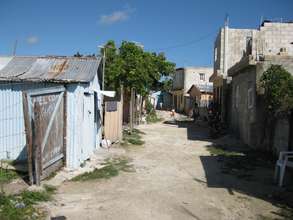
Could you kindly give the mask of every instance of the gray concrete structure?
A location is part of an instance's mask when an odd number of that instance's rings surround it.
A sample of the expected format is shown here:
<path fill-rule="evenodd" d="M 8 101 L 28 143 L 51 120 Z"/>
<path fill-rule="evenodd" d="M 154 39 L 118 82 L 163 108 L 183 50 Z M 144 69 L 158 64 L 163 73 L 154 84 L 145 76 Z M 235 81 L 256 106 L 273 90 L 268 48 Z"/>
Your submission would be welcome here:
<path fill-rule="evenodd" d="M 176 111 L 188 113 L 192 107 L 192 105 L 194 101 L 190 99 L 188 92 L 188 91 L 193 85 L 201 87 L 212 87 L 212 83 L 208 81 L 213 72 L 213 69 L 209 67 L 185 67 L 183 68 L 178 68 L 173 79 L 173 87 L 171 92 L 173 97 L 173 105 Z"/>
<path fill-rule="evenodd" d="M 223 121 L 226 121 L 228 116 L 227 107 L 228 103 L 228 84 L 232 81 L 228 74 L 228 70 L 237 63 L 241 61 L 243 57 L 250 55 L 256 60 L 265 55 L 293 55 L 293 23 L 288 23 L 270 22 L 266 21 L 257 29 L 237 29 L 229 28 L 227 24 L 222 28 L 220 30 L 215 41 L 214 48 L 214 70 L 213 74 L 210 78 L 210 80 L 214 85 L 214 99 L 217 104 L 217 109 L 221 114 Z"/>
<path fill-rule="evenodd" d="M 281 65 L 288 71 L 293 74 L 293 56 L 277 55 L 266 55 L 257 60 L 251 55 L 244 58 L 230 69 L 229 69 L 228 73 L 232 80 L 230 93 L 231 97 L 229 109 L 229 119 L 228 119 L 231 130 L 247 144 L 252 147 L 261 148 L 266 148 L 264 137 L 264 109 L 263 90 L 260 86 L 260 79 L 265 70 L 267 70 L 272 64 Z M 289 131 L 288 120 L 285 118 L 280 118 L 277 123 L 274 141 L 275 152 L 279 152 L 281 150 L 287 150 L 288 146 L 288 129 Z"/>

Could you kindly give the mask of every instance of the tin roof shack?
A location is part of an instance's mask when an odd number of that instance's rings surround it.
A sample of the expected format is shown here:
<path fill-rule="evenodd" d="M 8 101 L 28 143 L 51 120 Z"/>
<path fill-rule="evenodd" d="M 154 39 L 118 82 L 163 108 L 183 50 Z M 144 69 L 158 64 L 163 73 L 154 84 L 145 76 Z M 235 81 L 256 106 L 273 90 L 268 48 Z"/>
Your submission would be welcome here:
<path fill-rule="evenodd" d="M 289 72 L 293 74 L 293 56 L 284 55 L 280 54 L 281 55 L 268 55 L 261 57 L 257 60 L 251 55 L 245 57 L 228 71 L 228 75 L 232 77 L 231 94 L 231 104 L 229 108 L 230 119 L 229 121 L 230 127 L 234 133 L 238 135 L 244 142 L 252 147 L 262 148 L 264 145 L 264 109 L 263 90 L 260 86 L 260 79 L 262 75 L 272 64 L 281 65 Z M 289 121 L 285 118 L 280 118 L 277 123 L 274 136 L 274 147 L 276 152 L 283 150 L 287 150 L 288 146 L 289 128 Z"/>
<path fill-rule="evenodd" d="M 100 64 L 101 59 L 98 57 L 84 57 L 80 58 L 72 57 L 0 57 L 0 159 L 17 160 L 23 161 L 29 159 L 29 171 L 34 167 L 31 171 L 40 173 L 40 178 L 43 178 L 65 162 L 67 168 L 76 168 L 87 159 L 99 145 L 101 133 L 100 125 L 101 95 L 99 82 Z"/>
<path fill-rule="evenodd" d="M 212 102 L 213 96 L 213 86 L 211 85 L 192 85 L 190 89 L 189 89 L 187 93 L 188 93 L 191 99 L 195 102 L 201 107 L 208 107 L 211 102 Z"/>
<path fill-rule="evenodd" d="M 208 116 L 208 109 L 213 100 L 213 86 L 211 85 L 192 85 L 190 89 L 188 90 L 190 106 L 192 106 L 189 113 L 190 115 L 195 103 L 197 103 L 199 108 L 199 113 L 202 118 L 204 118 Z"/>

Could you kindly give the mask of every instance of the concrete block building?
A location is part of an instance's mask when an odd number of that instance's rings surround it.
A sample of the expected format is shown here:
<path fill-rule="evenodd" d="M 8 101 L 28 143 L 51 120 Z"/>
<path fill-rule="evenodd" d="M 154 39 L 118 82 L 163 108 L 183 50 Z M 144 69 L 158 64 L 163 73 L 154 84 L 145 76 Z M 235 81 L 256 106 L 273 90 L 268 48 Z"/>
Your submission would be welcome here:
<path fill-rule="evenodd" d="M 288 71 L 293 74 L 293 23 L 282 23 L 265 21 L 258 30 L 251 30 L 249 38 L 247 38 L 245 50 L 242 51 L 242 56 L 237 63 L 235 59 L 233 64 L 227 71 L 227 78 L 231 81 L 226 99 L 226 109 L 227 115 L 226 120 L 229 124 L 231 130 L 247 144 L 253 147 L 260 147 L 264 148 L 264 110 L 263 108 L 264 104 L 262 96 L 263 92 L 260 86 L 259 82 L 262 75 L 272 64 L 281 65 Z M 282 130 L 282 132 L 275 132 L 274 141 L 275 151 L 287 150 L 288 146 L 289 123 L 287 119 L 283 118 L 278 121 L 276 131 Z M 230 55 L 234 54 L 233 49 Z"/>
<path fill-rule="evenodd" d="M 192 86 L 196 86 L 201 88 L 206 87 L 211 88 L 213 83 L 209 82 L 209 80 L 213 72 L 213 69 L 209 67 L 183 67 L 185 68 L 180 68 L 176 69 L 176 72 L 173 81 L 173 87 L 171 92 L 172 94 L 173 102 L 173 106 L 177 112 L 183 112 L 188 113 L 192 107 L 194 102 L 200 100 L 193 100 L 188 92 Z"/>
<path fill-rule="evenodd" d="M 250 55 L 254 57 L 255 59 L 260 56 L 267 55 L 285 54 L 289 55 L 293 55 L 293 31 L 292 33 L 293 24 L 289 22 L 285 23 L 264 21 L 258 29 L 241 29 L 229 28 L 227 21 L 224 27 L 220 29 L 214 44 L 214 68 L 212 76 L 210 77 L 210 81 L 213 82 L 214 90 L 214 100 L 218 110 L 221 114 L 223 122 L 227 120 L 227 106 L 229 98 L 228 84 L 232 81 L 228 74 L 228 70 L 237 63 L 245 56 Z"/>

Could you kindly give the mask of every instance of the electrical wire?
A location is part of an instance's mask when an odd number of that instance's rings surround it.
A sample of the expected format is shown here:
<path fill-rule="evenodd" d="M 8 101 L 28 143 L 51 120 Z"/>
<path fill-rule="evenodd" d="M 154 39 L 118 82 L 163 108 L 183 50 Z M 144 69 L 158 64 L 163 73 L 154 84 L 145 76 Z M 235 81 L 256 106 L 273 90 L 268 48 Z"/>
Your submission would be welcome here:
<path fill-rule="evenodd" d="M 210 33 L 199 38 L 188 42 L 183 43 L 170 46 L 163 48 L 151 49 L 154 50 L 166 50 L 173 49 L 177 48 L 184 47 L 196 44 L 202 41 L 207 39 L 216 33 L 215 31 L 211 32 Z"/>

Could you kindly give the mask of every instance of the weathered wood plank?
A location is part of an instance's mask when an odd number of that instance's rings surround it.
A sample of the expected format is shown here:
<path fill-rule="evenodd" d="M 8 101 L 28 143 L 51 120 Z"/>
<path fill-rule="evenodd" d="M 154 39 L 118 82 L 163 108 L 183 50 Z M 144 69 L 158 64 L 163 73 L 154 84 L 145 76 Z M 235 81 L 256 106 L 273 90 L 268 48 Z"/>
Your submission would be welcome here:
<path fill-rule="evenodd" d="M 23 107 L 24 121 L 25 127 L 26 141 L 27 155 L 28 169 L 29 181 L 31 185 L 34 183 L 33 172 L 33 142 L 32 128 L 31 119 L 29 115 L 29 108 L 28 97 L 26 92 L 24 92 L 22 93 L 23 101 Z"/>
<path fill-rule="evenodd" d="M 62 101 L 64 92 L 61 92 L 58 98 L 58 100 L 56 104 L 55 108 L 53 112 L 49 122 L 42 142 L 41 147 L 42 153 L 44 150 L 44 148 L 47 142 L 49 135 L 50 132 L 56 115 L 59 109 L 59 107 Z"/>
<path fill-rule="evenodd" d="M 34 151 L 35 177 L 35 181 L 36 185 L 40 185 L 42 168 L 42 157 L 41 152 L 42 136 L 40 133 L 42 130 L 41 126 L 43 126 L 40 119 L 41 114 L 40 105 L 38 102 L 35 102 L 34 105 L 34 116 L 35 114 L 34 121 L 34 130 L 33 135 L 34 145 Z"/>
<path fill-rule="evenodd" d="M 64 94 L 63 103 L 64 108 L 63 109 L 63 151 L 64 159 L 63 157 L 64 163 L 65 164 L 66 164 L 67 156 L 66 151 L 67 151 L 66 147 L 67 149 L 67 93 L 65 90 Z"/>

